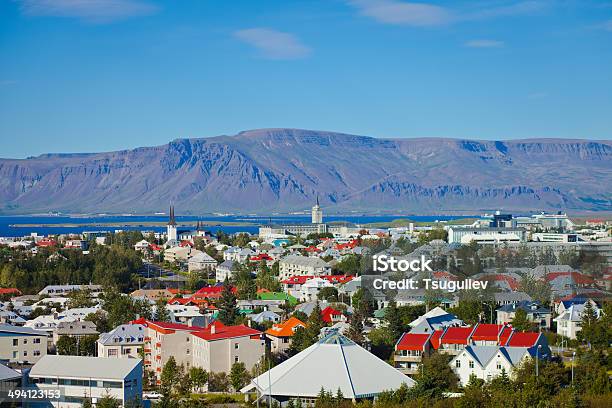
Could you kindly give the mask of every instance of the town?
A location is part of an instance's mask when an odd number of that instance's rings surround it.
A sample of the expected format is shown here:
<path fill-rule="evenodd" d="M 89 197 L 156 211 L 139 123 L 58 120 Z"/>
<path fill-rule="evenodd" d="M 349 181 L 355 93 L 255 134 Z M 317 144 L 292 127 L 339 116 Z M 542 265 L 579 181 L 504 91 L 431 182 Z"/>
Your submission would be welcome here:
<path fill-rule="evenodd" d="M 562 213 L 519 216 L 497 212 L 472 219 L 425 223 L 399 220 L 383 226 L 325 222 L 318 200 L 311 210 L 311 223 L 261 224 L 258 234 L 213 232 L 199 225 L 181 226 L 171 205 L 166 231 L 85 231 L 81 233 L 0 238 L 0 402 L 27 406 L 84 407 L 194 407 L 214 404 L 281 407 L 397 407 L 401 406 L 456 407 L 612 407 L 610 343 L 612 339 L 612 221 L 604 219 L 572 218 Z M 396 264 L 407 268 L 376 268 Z"/>

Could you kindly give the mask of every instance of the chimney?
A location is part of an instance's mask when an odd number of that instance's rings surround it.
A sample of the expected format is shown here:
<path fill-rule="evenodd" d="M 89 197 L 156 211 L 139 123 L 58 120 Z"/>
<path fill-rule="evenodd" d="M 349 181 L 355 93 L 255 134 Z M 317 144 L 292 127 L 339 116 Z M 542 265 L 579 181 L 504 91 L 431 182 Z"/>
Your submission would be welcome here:
<path fill-rule="evenodd" d="M 211 326 L 210 330 L 211 334 L 215 334 L 216 332 L 216 326 L 215 324 L 211 324 Z"/>
<path fill-rule="evenodd" d="M 248 318 L 247 323 L 248 327 L 252 327 L 252 321 L 249 319 Z"/>
<path fill-rule="evenodd" d="M 187 322 L 187 326 L 189 327 L 193 327 L 193 319 L 188 319 Z"/>

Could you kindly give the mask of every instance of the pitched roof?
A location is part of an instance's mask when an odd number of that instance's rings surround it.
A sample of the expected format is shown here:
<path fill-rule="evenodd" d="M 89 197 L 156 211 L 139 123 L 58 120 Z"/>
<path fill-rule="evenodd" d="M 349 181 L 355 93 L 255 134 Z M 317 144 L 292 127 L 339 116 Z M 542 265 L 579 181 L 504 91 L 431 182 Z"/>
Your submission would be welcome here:
<path fill-rule="evenodd" d="M 275 337 L 289 337 L 293 336 L 297 327 L 306 327 L 305 323 L 295 317 L 291 317 L 283 323 L 275 324 L 269 329 L 265 333 Z"/>
<path fill-rule="evenodd" d="M 259 331 L 251 328 L 244 325 L 226 326 L 219 321 L 216 321 L 204 329 L 201 329 L 192 333 L 192 335 L 203 339 L 209 341 L 248 336 L 258 336 L 263 334 Z"/>
<path fill-rule="evenodd" d="M 376 396 L 385 390 L 396 389 L 404 383 L 410 387 L 414 385 L 414 381 L 387 363 L 345 337 L 336 332 L 332 332 L 321 340 L 289 359 L 274 367 L 269 371 L 253 379 L 249 385 L 243 388 L 241 392 L 248 392 L 253 389 L 257 389 L 264 394 L 270 388 L 273 395 L 280 395 L 292 397 L 316 397 L 322 388 L 332 391 L 340 389 L 345 398 L 362 398 Z"/>
<path fill-rule="evenodd" d="M 15 326 L 8 324 L 0 324 L 0 332 L 8 333 L 18 335 L 30 335 L 43 336 L 47 336 L 47 333 L 43 331 L 39 331 L 28 327 Z"/>
<path fill-rule="evenodd" d="M 536 332 L 517 332 L 515 331 L 509 338 L 505 345 L 505 346 L 518 347 L 533 347 L 537 342 L 541 334 Z"/>
<path fill-rule="evenodd" d="M 326 322 L 327 323 L 331 323 L 332 321 L 332 317 L 335 316 L 341 316 L 342 312 L 331 307 L 332 306 L 328 306 L 321 311 L 322 320 Z"/>
<path fill-rule="evenodd" d="M 399 340 L 396 345 L 396 350 L 423 350 L 426 344 L 432 336 L 432 334 L 404 333 Z"/>
<path fill-rule="evenodd" d="M 432 335 L 431 339 L 430 340 L 434 349 L 438 349 L 440 345 L 440 340 L 444 330 L 436 330 Z"/>
<path fill-rule="evenodd" d="M 473 327 L 448 327 L 442 335 L 440 340 L 441 344 L 468 344 L 468 339 L 473 330 Z"/>
<path fill-rule="evenodd" d="M 497 341 L 503 331 L 504 325 L 490 324 L 484 324 L 480 323 L 476 325 L 476 326 L 471 336 L 471 340 L 476 341 Z"/>

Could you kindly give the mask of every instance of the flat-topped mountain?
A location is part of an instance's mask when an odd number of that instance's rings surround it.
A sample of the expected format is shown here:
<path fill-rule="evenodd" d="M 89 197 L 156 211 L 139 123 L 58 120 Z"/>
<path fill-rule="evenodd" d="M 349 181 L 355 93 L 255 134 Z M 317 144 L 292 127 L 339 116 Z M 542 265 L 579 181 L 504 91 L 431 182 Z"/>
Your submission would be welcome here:
<path fill-rule="evenodd" d="M 24 213 L 53 211 L 74 212 L 151 212 L 164 210 L 172 200 L 180 212 L 233 211 L 260 212 L 309 209 L 318 194 L 322 206 L 335 210 L 401 210 L 411 212 L 436 212 L 503 208 L 507 210 L 612 210 L 612 142 L 562 139 L 534 139 L 503 141 L 425 138 L 415 139 L 385 139 L 328 132 L 291 129 L 262 129 L 242 132 L 234 136 L 174 140 L 166 145 L 113 152 L 84 154 L 49 154 L 27 159 L 0 159 L 0 211 L 6 213 Z"/>

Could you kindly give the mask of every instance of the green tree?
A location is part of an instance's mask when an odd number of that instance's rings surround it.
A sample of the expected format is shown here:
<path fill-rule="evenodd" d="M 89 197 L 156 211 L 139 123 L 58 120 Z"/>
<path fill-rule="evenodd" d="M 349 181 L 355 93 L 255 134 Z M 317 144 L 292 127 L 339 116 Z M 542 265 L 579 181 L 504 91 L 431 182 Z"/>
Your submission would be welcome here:
<path fill-rule="evenodd" d="M 388 306 L 385 310 L 385 319 L 388 323 L 387 328 L 392 338 L 396 341 L 400 338 L 403 332 L 403 327 L 401 317 L 397 307 L 396 302 L 393 300 L 389 302 Z"/>
<path fill-rule="evenodd" d="M 328 287 L 325 287 L 319 290 L 319 292 L 317 296 L 319 300 L 330 302 L 338 302 L 338 289 L 332 286 Z"/>
<path fill-rule="evenodd" d="M 161 298 L 156 301 L 156 307 L 155 320 L 161 322 L 168 322 L 171 320 L 170 313 L 166 307 L 167 303 L 165 299 Z"/>
<path fill-rule="evenodd" d="M 97 400 L 96 407 L 97 408 L 118 408 L 122 405 L 118 399 L 111 396 L 107 394 Z"/>
<path fill-rule="evenodd" d="M 514 328 L 519 331 L 531 331 L 534 327 L 534 323 L 528 319 L 526 311 L 521 308 L 516 309 L 514 317 L 511 322 L 513 327 Z"/>
<path fill-rule="evenodd" d="M 77 343 L 75 338 L 65 335 L 61 335 L 58 340 L 56 344 L 57 353 L 60 355 L 77 355 Z"/>
<path fill-rule="evenodd" d="M 189 371 L 189 375 L 193 389 L 197 392 L 201 390 L 201 389 L 208 381 L 208 373 L 203 369 L 199 367 L 191 367 Z"/>
<path fill-rule="evenodd" d="M 230 325 L 234 324 L 239 315 L 237 305 L 237 300 L 231 289 L 230 283 L 226 280 L 224 283 L 221 298 L 218 305 L 219 311 L 218 318 L 222 323 L 226 325 Z"/>
<path fill-rule="evenodd" d="M 232 365 L 229 377 L 230 377 L 230 381 L 232 386 L 235 391 L 239 391 L 243 387 L 250 381 L 250 377 L 248 371 L 247 371 L 243 362 L 239 362 Z"/>

